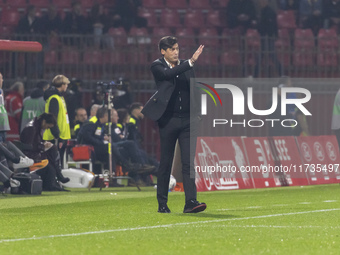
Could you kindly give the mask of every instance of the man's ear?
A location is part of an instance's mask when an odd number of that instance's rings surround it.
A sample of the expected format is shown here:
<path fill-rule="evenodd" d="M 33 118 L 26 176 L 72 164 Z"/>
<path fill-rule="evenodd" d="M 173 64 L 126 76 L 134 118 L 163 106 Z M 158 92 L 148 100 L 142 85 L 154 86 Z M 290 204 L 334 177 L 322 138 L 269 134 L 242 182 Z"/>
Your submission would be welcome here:
<path fill-rule="evenodd" d="M 163 56 L 165 55 L 166 51 L 164 49 L 160 49 L 162 50 L 160 51 Z"/>

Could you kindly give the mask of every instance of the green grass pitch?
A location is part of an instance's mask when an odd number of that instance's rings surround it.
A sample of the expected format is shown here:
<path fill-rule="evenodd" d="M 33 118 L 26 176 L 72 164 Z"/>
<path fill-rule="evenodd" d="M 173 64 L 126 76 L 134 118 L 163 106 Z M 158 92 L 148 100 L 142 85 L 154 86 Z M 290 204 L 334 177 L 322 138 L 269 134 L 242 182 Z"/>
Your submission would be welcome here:
<path fill-rule="evenodd" d="M 340 254 L 340 201 L 339 196 L 340 188 L 339 184 L 327 185 L 209 192 L 198 193 L 198 200 L 207 203 L 207 211 L 197 214 L 183 214 L 184 194 L 176 192 L 169 193 L 169 208 L 173 210 L 171 214 L 158 214 L 154 188 L 143 188 L 140 193 L 134 188 L 108 188 L 101 191 L 94 189 L 90 191 L 79 189 L 73 189 L 69 192 L 45 192 L 40 196 L 0 196 L 0 254 L 23 254 L 27 255 L 38 254 L 65 254 L 69 255 L 92 254 L 136 254 L 140 255 L 149 254 L 303 254 Z"/>

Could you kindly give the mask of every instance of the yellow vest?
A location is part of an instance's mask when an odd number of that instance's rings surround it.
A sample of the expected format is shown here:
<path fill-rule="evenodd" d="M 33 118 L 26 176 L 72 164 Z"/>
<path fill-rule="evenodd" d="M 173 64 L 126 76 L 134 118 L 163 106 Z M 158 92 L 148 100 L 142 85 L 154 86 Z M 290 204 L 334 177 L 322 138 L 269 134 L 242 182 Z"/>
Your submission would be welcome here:
<path fill-rule="evenodd" d="M 135 125 L 136 125 L 136 120 L 134 118 L 130 117 L 129 123 L 131 123 Z"/>
<path fill-rule="evenodd" d="M 92 116 L 94 117 L 91 117 L 89 121 L 93 123 L 96 123 L 98 120 L 96 116 Z"/>
<path fill-rule="evenodd" d="M 65 102 L 63 97 L 61 97 L 58 95 L 53 95 L 46 100 L 45 111 L 47 113 L 49 112 L 49 108 L 50 102 L 52 98 L 56 98 L 58 102 L 59 108 L 59 110 L 57 118 L 57 124 L 59 128 L 60 132 L 60 138 L 64 140 L 67 140 L 71 138 L 69 122 L 66 106 Z M 44 133 L 43 138 L 45 140 L 51 140 L 55 139 L 50 130 L 51 129 L 47 129 Z"/>

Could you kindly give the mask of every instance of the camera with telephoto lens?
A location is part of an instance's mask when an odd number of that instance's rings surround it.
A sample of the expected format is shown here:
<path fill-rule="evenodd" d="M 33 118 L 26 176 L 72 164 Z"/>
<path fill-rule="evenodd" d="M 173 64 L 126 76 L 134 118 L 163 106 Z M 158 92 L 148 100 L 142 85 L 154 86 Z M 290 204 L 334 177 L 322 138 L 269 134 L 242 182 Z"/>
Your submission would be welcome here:
<path fill-rule="evenodd" d="M 109 81 L 111 82 L 97 82 L 97 86 L 102 88 L 102 91 L 103 93 L 111 91 L 114 89 L 118 89 L 116 88 L 120 85 L 113 81 Z"/>

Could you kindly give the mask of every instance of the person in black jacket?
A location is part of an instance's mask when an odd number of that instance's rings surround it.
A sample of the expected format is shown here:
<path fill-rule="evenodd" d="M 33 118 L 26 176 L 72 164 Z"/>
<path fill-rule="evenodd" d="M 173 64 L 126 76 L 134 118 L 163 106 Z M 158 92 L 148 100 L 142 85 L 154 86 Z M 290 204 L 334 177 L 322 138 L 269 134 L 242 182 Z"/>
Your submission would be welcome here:
<path fill-rule="evenodd" d="M 229 28 L 233 29 L 238 27 L 242 28 L 243 32 L 245 32 L 256 20 L 256 13 L 255 6 L 252 0 L 230 0 L 227 6 L 226 13 L 227 11 L 227 20 Z"/>
<path fill-rule="evenodd" d="M 156 175 L 156 171 L 159 167 L 159 163 L 154 159 L 148 156 L 146 152 L 141 148 L 138 145 L 134 140 L 127 140 L 128 132 L 126 124 L 129 124 L 130 116 L 127 109 L 118 109 L 117 111 L 113 108 L 111 118 L 112 124 L 111 129 L 112 139 L 113 145 L 119 146 L 121 153 L 127 157 L 130 155 L 134 155 L 133 158 L 138 158 L 137 162 L 142 162 L 143 166 L 150 168 L 154 168 L 154 171 L 150 173 Z M 154 186 L 152 178 L 149 174 L 141 174 L 142 184 L 149 186 Z"/>
<path fill-rule="evenodd" d="M 140 130 L 140 123 L 144 116 L 142 112 L 143 106 L 141 103 L 136 102 L 131 105 L 129 110 L 130 116 L 129 122 L 127 126 L 128 132 L 128 139 L 131 140 L 135 141 L 138 146 L 141 147 L 141 142 L 142 144 L 143 139 L 142 135 L 139 130 Z"/>
<path fill-rule="evenodd" d="M 71 134 L 72 138 L 76 139 L 80 129 L 82 126 L 88 119 L 87 113 L 85 108 L 81 107 L 80 107 L 75 110 L 74 128 L 75 129 L 71 130 Z"/>
<path fill-rule="evenodd" d="M 277 57 L 275 46 L 275 43 L 278 33 L 277 17 L 276 13 L 269 4 L 269 0 L 259 0 L 258 3 L 260 7 L 260 15 L 257 28 L 259 33 L 261 36 L 261 52 L 258 56 L 257 62 L 254 73 L 254 77 L 258 77 L 259 73 L 259 69 L 261 65 L 262 58 L 266 55 L 271 59 L 275 66 L 277 72 L 281 77 L 283 70 L 282 72 L 282 67 Z"/>
<path fill-rule="evenodd" d="M 36 9 L 34 5 L 29 5 L 27 9 L 27 14 L 19 20 L 18 27 L 17 25 L 16 32 L 19 34 L 23 34 L 27 35 L 31 34 L 31 35 L 35 34 L 39 34 L 41 31 L 41 23 L 39 19 L 36 15 Z"/>
<path fill-rule="evenodd" d="M 182 154 L 182 166 L 183 182 L 185 193 L 185 202 L 184 213 L 195 213 L 205 210 L 207 204 L 196 201 L 197 195 L 194 173 L 194 155 L 193 150 L 190 150 L 190 136 L 194 137 L 196 132 L 192 128 L 196 124 L 190 125 L 198 120 L 198 115 L 190 116 L 190 107 L 194 109 L 198 108 L 190 96 L 190 78 L 194 78 L 193 66 L 203 51 L 204 46 L 202 44 L 189 60 L 179 60 L 179 48 L 177 38 L 169 36 L 161 38 L 159 45 L 159 49 L 163 57 L 154 61 L 151 66 L 151 71 L 156 82 L 157 90 L 143 108 L 142 113 L 153 120 L 158 122 L 161 145 L 161 157 L 157 177 L 157 188 L 158 212 L 163 213 L 171 213 L 167 205 L 169 183 L 175 146 L 177 139 L 179 142 Z"/>
<path fill-rule="evenodd" d="M 32 121 L 27 124 L 23 130 L 20 135 L 20 141 L 25 145 L 30 145 L 33 147 L 31 149 L 23 150 L 23 153 L 30 158 L 32 158 L 35 162 L 39 162 L 44 159 L 48 159 L 49 162 L 46 168 L 36 171 L 41 177 L 43 181 L 43 189 L 49 191 L 62 191 L 63 189 L 56 184 L 55 178 L 56 178 L 63 183 L 67 183 L 70 179 L 63 176 L 61 172 L 61 168 L 60 155 L 56 146 L 49 142 L 43 140 L 42 133 L 46 130 L 56 125 L 56 119 L 52 114 L 48 113 L 42 113 L 39 117 L 35 117 Z"/>
<path fill-rule="evenodd" d="M 67 13 L 67 14 L 62 24 L 62 32 L 66 34 L 86 34 L 88 30 L 86 19 L 82 14 L 82 10 L 81 3 L 82 2 L 76 1 L 72 3 L 72 8 L 71 12 Z"/>

